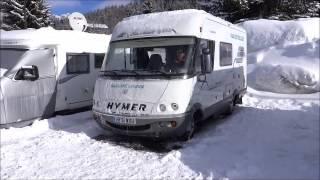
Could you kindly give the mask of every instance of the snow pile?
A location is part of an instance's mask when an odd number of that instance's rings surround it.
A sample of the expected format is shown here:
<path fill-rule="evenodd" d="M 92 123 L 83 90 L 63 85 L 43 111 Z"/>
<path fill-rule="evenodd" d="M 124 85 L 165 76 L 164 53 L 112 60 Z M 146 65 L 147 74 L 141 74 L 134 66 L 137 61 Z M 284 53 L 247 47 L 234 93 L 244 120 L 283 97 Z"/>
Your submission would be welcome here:
<path fill-rule="evenodd" d="M 257 20 L 245 22 L 241 24 L 248 34 L 248 85 L 254 89 L 279 93 L 312 93 L 320 91 L 319 74 L 319 68 L 320 64 L 319 57 L 319 18 L 308 18 L 294 21 Z"/>
<path fill-rule="evenodd" d="M 274 92 L 291 93 L 314 93 L 315 91 L 319 91 L 319 81 L 316 80 L 316 76 L 314 74 L 310 73 L 304 69 L 299 67 L 276 65 L 278 66 L 266 65 L 258 65 L 250 75 L 249 80 L 255 89 Z"/>
<path fill-rule="evenodd" d="M 273 46 L 279 45 L 302 44 L 300 43 L 310 42 L 314 40 L 319 39 L 319 18 L 307 18 L 303 19 L 285 21 L 270 20 L 262 19 L 258 20 L 246 21 L 240 25 L 247 31 L 248 43 L 248 50 L 251 52 L 266 48 Z"/>

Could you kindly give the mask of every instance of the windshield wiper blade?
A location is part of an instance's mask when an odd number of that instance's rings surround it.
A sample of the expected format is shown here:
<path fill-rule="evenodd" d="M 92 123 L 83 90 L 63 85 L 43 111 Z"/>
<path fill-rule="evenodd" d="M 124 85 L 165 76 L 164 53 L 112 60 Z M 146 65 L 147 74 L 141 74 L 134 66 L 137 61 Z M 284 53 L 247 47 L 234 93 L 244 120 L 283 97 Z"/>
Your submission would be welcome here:
<path fill-rule="evenodd" d="M 163 75 L 167 75 L 166 76 L 170 74 L 166 72 L 161 70 L 147 70 L 150 72 L 159 73 Z"/>
<path fill-rule="evenodd" d="M 141 74 L 137 72 L 134 70 L 130 70 L 123 69 L 119 70 L 113 70 L 99 71 L 101 72 L 108 73 L 112 73 L 114 75 L 123 75 L 123 73 L 130 73 L 135 75 L 139 75 Z"/>
<path fill-rule="evenodd" d="M 115 70 L 117 71 L 129 73 L 132 73 L 136 75 L 140 75 L 140 73 L 138 73 L 138 72 L 134 70 L 129 70 L 124 69 L 120 70 Z"/>
<path fill-rule="evenodd" d="M 103 72 L 104 75 L 108 75 L 105 73 L 111 73 L 113 75 L 118 75 L 118 73 L 112 70 L 104 70 L 106 71 L 101 71 L 99 72 Z"/>

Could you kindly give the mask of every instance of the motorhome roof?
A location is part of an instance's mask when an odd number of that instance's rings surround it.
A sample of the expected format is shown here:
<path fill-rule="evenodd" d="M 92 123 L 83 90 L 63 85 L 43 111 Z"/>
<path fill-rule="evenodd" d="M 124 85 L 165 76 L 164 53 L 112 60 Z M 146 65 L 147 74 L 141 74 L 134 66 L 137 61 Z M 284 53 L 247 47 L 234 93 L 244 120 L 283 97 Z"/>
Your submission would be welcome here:
<path fill-rule="evenodd" d="M 1 31 L 1 40 L 0 42 L 1 46 L 23 46 L 27 47 L 31 49 L 38 48 L 47 45 L 61 45 L 66 51 L 83 52 L 103 53 L 106 52 L 110 39 L 110 35 L 98 34 L 93 34 L 84 32 L 80 32 L 69 30 L 56 30 L 50 27 L 46 28 L 34 29 L 19 30 L 9 31 Z"/>
<path fill-rule="evenodd" d="M 241 28 L 236 26 L 226 21 L 212 15 L 202 10 L 189 9 L 185 10 L 169 11 L 164 12 L 154 13 L 132 16 L 124 19 L 119 23 L 116 26 L 113 32 L 111 41 L 115 41 L 119 40 L 139 38 L 159 36 L 199 36 L 201 32 L 200 33 L 200 28 L 201 28 L 205 19 L 209 19 L 215 22 L 238 30 L 242 32 L 246 32 Z"/>

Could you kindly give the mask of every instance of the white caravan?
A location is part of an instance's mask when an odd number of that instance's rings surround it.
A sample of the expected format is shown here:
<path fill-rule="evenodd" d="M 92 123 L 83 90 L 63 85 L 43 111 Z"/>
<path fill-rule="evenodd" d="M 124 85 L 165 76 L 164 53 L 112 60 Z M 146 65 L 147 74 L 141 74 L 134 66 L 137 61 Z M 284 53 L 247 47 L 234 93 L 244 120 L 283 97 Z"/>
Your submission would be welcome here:
<path fill-rule="evenodd" d="M 147 14 L 130 17 L 125 19 L 116 25 L 112 35 L 107 56 L 102 66 L 102 72 L 96 81 L 93 106 L 94 117 L 99 124 L 106 129 L 122 135 L 153 137 L 157 138 L 166 137 L 181 137 L 186 140 L 192 137 L 196 123 L 211 116 L 226 112 L 231 112 L 235 103 L 241 103 L 241 99 L 246 90 L 246 69 L 247 65 L 246 54 L 247 46 L 245 30 L 203 11 L 197 10 L 182 10 L 175 11 Z M 183 58 L 183 63 L 179 62 Z"/>
<path fill-rule="evenodd" d="M 94 84 L 99 72 L 107 48 L 110 40 L 110 36 L 99 34 L 92 34 L 68 30 L 55 30 L 51 28 L 42 28 L 38 30 L 33 29 L 10 31 L 1 31 L 0 61 L 1 71 L 0 107 L 1 109 L 1 127 L 18 126 L 23 126 L 29 123 L 36 118 L 51 116 L 54 112 L 75 109 L 92 105 L 92 98 L 94 90 Z"/>

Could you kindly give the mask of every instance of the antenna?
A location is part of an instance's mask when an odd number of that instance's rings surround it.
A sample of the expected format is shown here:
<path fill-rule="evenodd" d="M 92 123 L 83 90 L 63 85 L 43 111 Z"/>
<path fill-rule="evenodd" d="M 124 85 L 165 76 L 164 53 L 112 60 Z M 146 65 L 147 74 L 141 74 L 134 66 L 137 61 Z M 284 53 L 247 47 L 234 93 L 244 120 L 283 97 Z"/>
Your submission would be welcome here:
<path fill-rule="evenodd" d="M 88 25 L 87 22 L 87 21 L 84 15 L 78 12 L 76 12 L 72 13 L 72 14 L 68 16 L 69 22 L 69 24 L 73 30 L 78 31 L 84 31 L 86 30 Z"/>

